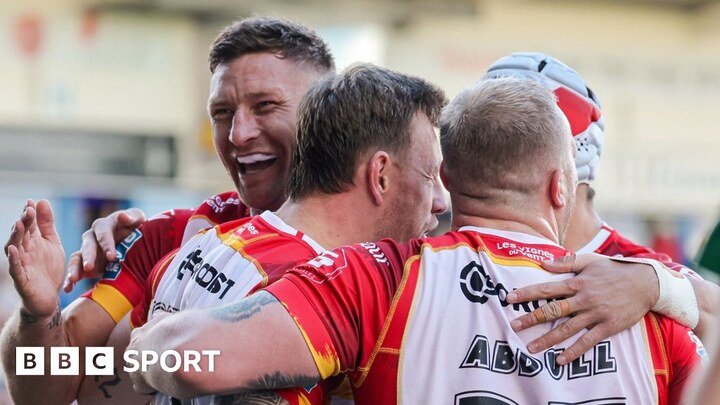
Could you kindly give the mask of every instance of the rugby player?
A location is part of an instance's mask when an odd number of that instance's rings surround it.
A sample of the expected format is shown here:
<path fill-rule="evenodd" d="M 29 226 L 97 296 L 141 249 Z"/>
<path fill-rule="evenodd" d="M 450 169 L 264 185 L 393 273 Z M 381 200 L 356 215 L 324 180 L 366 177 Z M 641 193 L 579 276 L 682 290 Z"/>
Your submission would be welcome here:
<path fill-rule="evenodd" d="M 518 52 L 499 59 L 490 66 L 484 78 L 512 76 L 534 79 L 553 91 L 558 100 L 558 105 L 569 121 L 576 151 L 575 160 L 579 183 L 576 194 L 576 202 L 564 246 L 577 254 L 596 253 L 608 256 L 641 257 L 659 260 L 669 267 L 687 276 L 695 296 L 686 299 L 697 300 L 699 315 L 696 320 L 677 319 L 693 329 L 701 338 L 717 328 L 717 314 L 720 307 L 720 287 L 700 277 L 693 271 L 672 261 L 670 257 L 638 244 L 624 237 L 600 218 L 593 204 L 595 192 L 591 185 L 596 176 L 603 147 L 605 122 L 598 97 L 576 71 L 552 56 L 540 53 Z M 559 360 L 561 364 L 572 361 L 606 338 L 637 323 L 651 307 L 647 306 L 649 301 L 641 298 L 653 293 L 658 280 L 652 272 L 624 273 L 609 271 L 599 262 L 588 266 L 577 279 L 536 285 L 515 291 L 515 296 L 509 299 L 513 303 L 543 299 L 567 298 L 567 311 L 574 316 L 568 323 L 531 343 L 537 351 L 544 350 L 587 327 L 588 334 L 566 350 Z M 579 272 L 591 257 L 580 257 L 578 261 L 564 260 L 557 265 L 549 264 L 545 268 L 554 271 L 575 271 Z M 518 331 L 533 326 L 539 321 L 534 313 L 518 318 L 516 323 Z M 561 314 L 558 310 L 562 302 L 554 301 L 543 311 L 546 321 L 553 321 Z"/>
<path fill-rule="evenodd" d="M 535 357 L 525 351 L 527 343 L 552 328 L 545 323 L 517 333 L 510 326 L 511 319 L 540 305 L 513 305 L 504 300 L 510 290 L 532 283 L 569 278 L 573 275 L 542 272 L 540 262 L 570 254 L 561 246 L 571 215 L 577 181 L 570 129 L 551 92 L 533 81 L 505 78 L 485 81 L 455 97 L 441 117 L 442 178 L 452 197 L 453 231 L 442 236 L 401 243 L 387 240 L 336 249 L 288 272 L 279 281 L 237 303 L 208 309 L 182 311 L 135 330 L 129 349 L 154 351 L 216 349 L 224 355 L 216 360 L 214 375 L 192 372 L 167 373 L 155 365 L 131 375 L 136 387 L 156 389 L 181 397 L 214 392 L 302 383 L 346 372 L 352 382 L 355 401 L 360 404 L 429 403 L 601 403 L 674 403 L 681 395 L 687 377 L 698 360 L 701 346 L 689 329 L 659 315 L 650 314 L 633 327 L 598 344 L 593 354 L 563 367 L 554 362 L 567 341 Z M 657 262 L 625 264 L 632 267 L 662 266 Z M 276 349 L 257 358 L 257 353 L 270 343 Z M 664 368 L 664 378 L 656 378 L 654 368 Z M 273 379 L 257 379 L 270 374 Z"/>
<path fill-rule="evenodd" d="M 155 314 L 171 313 L 192 308 L 205 308 L 240 300 L 248 294 L 277 280 L 289 269 L 338 246 L 389 237 L 399 240 L 409 240 L 435 228 L 437 224 L 436 216 L 447 209 L 443 188 L 439 178 L 440 152 L 434 126 L 445 102 L 444 92 L 422 80 L 369 65 L 358 65 L 313 86 L 299 107 L 296 157 L 290 177 L 289 200 L 275 213 L 267 211 L 253 218 L 228 222 L 197 236 L 184 245 L 175 255 L 157 266 L 149 280 L 150 304 L 137 307 L 132 314 L 132 326 L 144 325 L 149 310 L 151 320 Z M 338 384 L 333 383 L 329 387 L 303 388 L 278 393 L 290 403 L 322 403 L 325 393 Z M 111 338 L 113 346 L 127 347 L 130 336 L 130 325 L 121 322 Z M 172 400 L 160 392 L 154 403 L 170 404 Z M 250 401 L 250 394 L 233 395 L 232 401 Z M 316 380 L 298 381 L 298 386 L 315 385 Z M 212 398 L 196 398 L 192 403 L 210 403 Z M 265 351 L 257 351 L 258 361 L 265 355 Z M 273 376 L 257 376 L 270 382 Z"/>
<path fill-rule="evenodd" d="M 297 105 L 312 83 L 334 71 L 334 61 L 325 42 L 310 29 L 292 22 L 271 18 L 247 18 L 229 26 L 216 38 L 210 50 L 209 63 L 212 74 L 208 105 L 216 151 L 236 187 L 235 191 L 211 197 L 194 210 L 176 209 L 157 215 L 134 231 L 118 246 L 119 262 L 112 264 L 92 290 L 61 311 L 58 304 L 59 289 L 63 279 L 63 272 L 19 275 L 11 272 L 23 305 L 6 325 L 1 339 L 2 361 L 5 370 L 15 370 L 15 346 L 76 346 L 81 347 L 104 345 L 114 327 L 145 295 L 146 281 L 154 265 L 200 230 L 266 210 L 279 208 L 286 198 L 285 190 L 294 149 L 294 128 Z M 15 402 L 25 404 L 69 403 L 76 398 L 82 376 L 55 376 L 19 377 L 7 372 L 8 388 Z M 80 261 L 95 274 L 104 267 L 105 255 L 94 253 L 98 246 L 92 231 L 83 237 L 83 257 L 76 253 L 71 258 L 69 290 L 82 273 Z M 114 215 L 97 225 L 119 222 L 121 227 L 111 226 L 110 238 L 131 230 L 141 217 L 141 211 L 131 211 Z M 112 386 L 99 378 L 97 389 L 105 395 Z M 8 244 L 17 242 L 22 235 L 16 226 Z M 107 256 L 115 256 L 114 248 Z"/>
<path fill-rule="evenodd" d="M 445 211 L 447 207 L 439 176 L 440 152 L 433 126 L 445 101 L 442 91 L 421 80 L 374 67 L 357 66 L 313 89 L 299 110 L 297 158 L 290 181 L 292 188 L 291 199 L 275 213 L 268 211 L 253 218 L 228 222 L 190 240 L 178 253 L 159 263 L 148 282 L 147 291 L 153 291 L 151 311 L 173 312 L 192 307 L 205 307 L 238 300 L 257 287 L 262 287 L 281 277 L 285 270 L 309 260 L 325 251 L 324 247 L 334 248 L 346 244 L 389 237 L 405 240 L 421 235 L 438 224 L 435 215 Z M 308 395 L 322 395 L 302 390 L 284 393 L 292 404 L 309 400 Z M 117 381 L 112 388 L 114 401 L 130 401 Z M 29 262 L 24 267 L 59 268 L 51 263 Z M 104 398 L 99 395 L 80 395 L 80 400 L 93 403 Z M 142 324 L 147 309 L 144 305 L 134 320 L 135 325 Z M 29 250 L 26 254 L 28 261 L 41 256 Z M 161 396 L 155 403 L 170 403 L 172 399 Z M 31 228 L 32 222 L 18 225 L 19 230 Z M 43 224 L 52 221 L 46 215 L 42 219 Z M 301 178 L 296 172 L 312 173 Z M 125 346 L 129 338 L 129 328 L 126 329 Z M 120 371 L 120 382 L 126 381 Z M 244 394 L 242 400 L 251 400 Z"/>
<path fill-rule="evenodd" d="M 617 255 L 658 259 L 671 268 L 687 276 L 692 286 L 692 292 L 686 291 L 685 296 L 676 292 L 673 299 L 665 300 L 682 307 L 699 307 L 688 311 L 699 316 L 682 317 L 668 311 L 664 314 L 692 327 L 702 338 L 717 322 L 717 310 L 720 306 L 720 293 L 717 285 L 702 279 L 693 271 L 672 261 L 667 255 L 657 253 L 622 236 L 601 219 L 595 210 L 592 201 L 595 192 L 590 184 L 595 178 L 604 140 L 604 119 L 598 98 L 574 70 L 551 56 L 539 53 L 515 53 L 494 62 L 486 74 L 488 78 L 509 75 L 533 78 L 555 92 L 560 107 L 570 122 L 577 152 L 576 163 L 580 183 L 577 190 L 577 199 L 565 246 L 579 253 L 593 252 L 610 256 Z M 635 272 L 588 255 L 552 263 L 544 263 L 545 268 L 554 271 L 581 273 L 580 277 L 567 281 L 526 287 L 509 296 L 509 301 L 515 303 L 539 299 L 569 297 L 567 309 L 574 315 L 570 322 L 533 342 L 537 350 L 542 350 L 589 326 L 589 332 L 568 349 L 558 360 L 561 365 L 573 360 L 603 339 L 636 323 L 649 309 L 650 297 L 655 293 L 658 280 L 656 273 L 645 268 Z M 559 303 L 552 302 L 542 307 L 543 317 L 549 321 L 566 314 L 560 311 Z M 514 324 L 519 330 L 536 324 L 539 320 L 533 313 L 515 320 Z M 113 221 L 103 232 L 96 232 L 98 241 L 105 240 L 108 247 L 112 242 L 110 228 L 118 225 Z M 90 249 L 86 255 L 94 258 L 95 252 Z"/>

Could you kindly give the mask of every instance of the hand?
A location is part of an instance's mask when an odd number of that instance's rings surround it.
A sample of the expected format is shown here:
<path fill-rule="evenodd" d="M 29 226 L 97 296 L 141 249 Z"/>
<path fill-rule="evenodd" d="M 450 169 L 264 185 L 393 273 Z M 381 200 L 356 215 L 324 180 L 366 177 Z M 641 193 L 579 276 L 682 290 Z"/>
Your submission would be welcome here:
<path fill-rule="evenodd" d="M 143 346 L 140 341 L 141 338 L 146 337 L 155 325 L 163 319 L 172 314 L 162 311 L 156 311 L 148 322 L 141 327 L 133 329 L 130 336 L 130 343 L 126 350 L 136 350 L 140 353 L 143 349 Z M 156 389 L 149 384 L 140 370 L 128 373 L 132 382 L 134 391 L 143 395 L 150 395 L 156 393 Z"/>
<path fill-rule="evenodd" d="M 85 278 L 98 277 L 102 275 L 108 262 L 116 260 L 116 253 L 115 246 L 131 234 L 133 230 L 145 221 L 145 216 L 142 210 L 135 208 L 117 211 L 106 217 L 97 219 L 93 222 L 91 229 L 83 233 L 81 249 L 71 255 L 68 264 L 68 275 L 64 285 L 65 292 L 70 292 L 76 283 Z"/>
<path fill-rule="evenodd" d="M 132 385 L 133 389 L 136 393 L 143 395 L 150 395 L 154 394 L 158 391 L 146 381 L 141 368 L 136 371 L 128 372 Z M 136 347 L 136 343 L 139 337 L 144 333 L 143 331 L 144 327 L 133 329 L 131 334 L 130 343 L 126 350 L 134 350 L 141 351 Z"/>
<path fill-rule="evenodd" d="M 15 288 L 22 300 L 22 310 L 31 316 L 39 318 L 51 316 L 58 306 L 59 291 L 64 275 L 65 254 L 58 235 L 55 229 L 52 209 L 48 201 L 42 199 L 36 203 L 32 200 L 28 200 L 20 219 L 15 222 L 9 239 L 5 246 L 5 251 L 9 260 L 9 273 L 14 283 Z"/>
<path fill-rule="evenodd" d="M 137 393 L 143 395 L 150 395 L 154 394 L 158 391 L 147 382 L 141 369 L 128 373 L 134 390 Z M 141 337 L 145 337 L 157 320 L 153 319 L 141 327 L 133 329 L 130 336 L 130 343 L 126 350 L 135 350 L 140 353 L 143 350 L 139 341 Z"/>
<path fill-rule="evenodd" d="M 508 294 L 507 301 L 511 303 L 517 303 L 550 298 L 562 300 L 549 302 L 531 313 L 512 320 L 511 325 L 516 332 L 547 321 L 553 321 L 572 314 L 570 319 L 558 325 L 549 332 L 528 344 L 528 350 L 532 353 L 536 353 L 562 342 L 586 328 L 586 332 L 557 358 L 557 364 L 564 365 L 579 357 L 601 341 L 630 327 L 642 319 L 657 301 L 659 294 L 658 280 L 653 268 L 647 264 L 617 262 L 608 257 L 596 254 L 586 254 L 575 256 L 567 256 L 552 262 L 544 262 L 543 267 L 547 270 L 556 273 L 575 273 L 579 276 L 562 281 L 542 283 L 521 288 Z"/>

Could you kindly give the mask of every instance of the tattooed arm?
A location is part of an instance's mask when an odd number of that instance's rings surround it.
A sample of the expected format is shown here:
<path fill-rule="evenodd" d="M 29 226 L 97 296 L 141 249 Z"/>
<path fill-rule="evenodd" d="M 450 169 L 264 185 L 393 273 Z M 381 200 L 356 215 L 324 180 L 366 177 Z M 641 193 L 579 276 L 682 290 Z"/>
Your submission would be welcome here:
<path fill-rule="evenodd" d="M 5 247 L 9 263 L 9 273 L 21 301 L 21 306 L 7 323 L 0 338 L 0 348 L 3 366 L 6 371 L 8 387 L 14 402 L 25 404 L 71 403 L 81 382 L 79 376 L 53 376 L 49 375 L 51 346 L 81 346 L 80 373 L 84 372 L 82 353 L 85 346 L 103 344 L 115 323 L 100 306 L 86 299 L 78 300 L 61 312 L 58 305 L 59 293 L 65 270 L 64 251 L 54 225 L 54 219 L 50 204 L 44 200 L 36 202 L 28 200 L 21 216 L 15 223 Z M 17 346 L 42 346 L 46 348 L 45 353 L 44 376 L 17 376 L 15 351 Z"/>
<path fill-rule="evenodd" d="M 124 365 L 123 354 L 130 340 L 131 328 L 129 319 L 131 315 L 127 314 L 118 324 L 111 334 L 105 346 L 114 348 L 114 367 L 112 375 L 102 376 L 85 376 L 80 387 L 77 398 L 78 404 L 101 404 L 105 405 L 118 404 L 137 404 L 149 402 L 153 397 L 138 394 L 133 389 L 129 376 L 123 369 Z"/>
<path fill-rule="evenodd" d="M 220 354 L 213 358 L 214 371 L 210 372 L 210 356 L 202 356 L 199 365 L 201 371 L 195 371 L 191 366 L 186 371 L 183 366 L 173 373 L 164 371 L 159 363 L 148 366 L 147 372 L 135 372 L 130 374 L 137 391 L 147 391 L 149 387 L 178 398 L 187 398 L 207 394 L 218 394 L 299 386 L 304 386 L 318 381 L 320 376 L 310 351 L 301 332 L 285 308 L 269 293 L 261 291 L 235 303 L 205 310 L 189 310 L 167 316 L 157 322 L 152 322 L 134 332 L 128 350 L 151 350 L 160 354 L 167 350 L 176 350 L 181 356 L 188 351 L 219 350 Z"/>

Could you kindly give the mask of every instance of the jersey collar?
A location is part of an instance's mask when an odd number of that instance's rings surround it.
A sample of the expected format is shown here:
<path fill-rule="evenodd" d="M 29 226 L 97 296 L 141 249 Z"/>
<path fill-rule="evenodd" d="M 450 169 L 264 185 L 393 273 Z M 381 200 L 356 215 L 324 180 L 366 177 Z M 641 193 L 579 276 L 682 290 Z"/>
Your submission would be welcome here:
<path fill-rule="evenodd" d="M 463 226 L 457 231 L 469 231 L 496 236 L 512 240 L 526 244 L 538 244 L 556 246 L 564 249 L 563 247 L 548 239 L 541 237 L 518 232 L 500 230 L 489 228 L 470 226 Z"/>
<path fill-rule="evenodd" d="M 264 220 L 270 225 L 280 231 L 301 239 L 304 241 L 319 255 L 327 251 L 328 250 L 324 248 L 307 235 L 302 232 L 295 229 L 286 223 L 274 213 L 268 210 L 259 215 Z"/>

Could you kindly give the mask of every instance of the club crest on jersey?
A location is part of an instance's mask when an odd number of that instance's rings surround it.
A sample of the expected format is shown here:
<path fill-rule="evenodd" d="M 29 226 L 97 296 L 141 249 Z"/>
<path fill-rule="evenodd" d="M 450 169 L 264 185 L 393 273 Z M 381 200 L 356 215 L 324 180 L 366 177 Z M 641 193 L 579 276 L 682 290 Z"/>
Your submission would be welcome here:
<path fill-rule="evenodd" d="M 110 280 L 115 280 L 119 275 L 122 269 L 122 263 L 126 256 L 128 251 L 138 240 L 142 238 L 142 233 L 139 229 L 135 229 L 132 233 L 116 246 L 116 260 L 107 264 L 105 271 L 103 275 L 103 279 Z"/>

